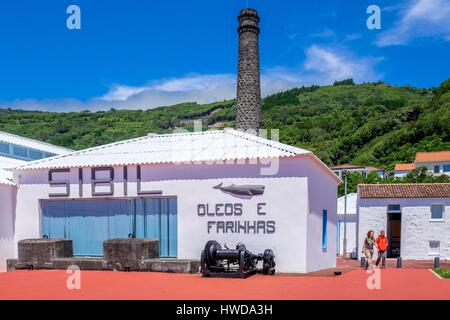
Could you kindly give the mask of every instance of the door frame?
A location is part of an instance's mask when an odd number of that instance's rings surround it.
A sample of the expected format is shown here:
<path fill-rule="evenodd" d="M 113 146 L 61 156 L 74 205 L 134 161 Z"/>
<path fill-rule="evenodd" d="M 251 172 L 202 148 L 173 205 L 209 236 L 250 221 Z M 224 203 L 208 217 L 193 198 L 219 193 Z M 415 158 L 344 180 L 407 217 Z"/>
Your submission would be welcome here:
<path fill-rule="evenodd" d="M 387 252 L 387 257 L 390 258 L 394 258 L 401 257 L 402 239 L 402 207 L 400 203 L 389 203 L 387 207 L 386 216 L 386 234 L 388 238 L 389 244 L 389 246 Z M 394 220 L 394 221 L 398 220 L 400 225 L 399 228 L 399 237 L 398 241 L 399 251 L 397 256 L 397 254 L 393 255 L 392 252 L 392 244 L 391 225 L 391 221 Z M 401 209 L 397 210 L 389 210 L 389 205 L 399 205 Z M 398 219 L 392 219 L 393 214 L 394 215 L 398 215 Z"/>

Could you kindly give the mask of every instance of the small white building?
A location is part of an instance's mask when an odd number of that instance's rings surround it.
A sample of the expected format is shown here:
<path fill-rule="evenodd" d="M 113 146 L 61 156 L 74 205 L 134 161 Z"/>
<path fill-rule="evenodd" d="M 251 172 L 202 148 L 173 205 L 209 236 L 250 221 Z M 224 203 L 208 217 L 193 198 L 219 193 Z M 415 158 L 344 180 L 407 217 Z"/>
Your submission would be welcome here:
<path fill-rule="evenodd" d="M 357 211 L 359 224 L 358 229 L 358 253 L 360 257 L 362 245 L 368 231 L 374 230 L 376 237 L 381 230 L 385 230 L 390 244 L 387 254 L 392 258 L 400 256 L 405 259 L 430 260 L 437 256 L 446 259 L 450 259 L 450 183 L 443 183 L 427 184 L 400 184 L 358 185 Z"/>
<path fill-rule="evenodd" d="M 11 169 L 31 161 L 56 155 L 69 153 L 71 150 L 8 133 L 0 131 L 0 272 L 6 271 L 6 259 L 14 256 L 14 229 L 16 201 L 17 186 L 13 181 L 13 175 Z"/>
<path fill-rule="evenodd" d="M 21 239 L 47 237 L 54 238 L 69 238 L 73 240 L 75 256 L 97 256 L 102 254 L 102 243 L 105 239 L 129 236 L 159 238 L 161 257 L 188 259 L 198 259 L 207 240 L 216 240 L 231 247 L 242 241 L 255 254 L 271 247 L 276 255 L 277 271 L 302 273 L 335 267 L 336 238 L 337 185 L 342 181 L 311 152 L 227 128 L 222 131 L 153 135 L 88 149 L 27 164 L 14 169 L 14 180 L 18 186 L 15 224 L 14 245 Z"/>
<path fill-rule="evenodd" d="M 414 163 L 409 163 L 407 164 L 396 164 L 395 166 L 394 173 L 394 177 L 399 178 L 403 178 L 416 168 Z"/>
<path fill-rule="evenodd" d="M 343 165 L 338 165 L 330 168 L 338 177 L 342 179 L 344 176 L 345 172 L 350 173 L 355 173 L 355 172 L 359 173 L 365 177 L 367 177 L 370 173 L 375 172 L 379 178 L 386 178 L 387 176 L 386 171 L 382 168 L 371 166 L 362 166 L 350 164 L 341 164 Z"/>
<path fill-rule="evenodd" d="M 337 254 L 342 255 L 344 254 L 344 236 L 346 233 L 347 240 L 346 253 L 353 257 L 357 258 L 357 225 L 358 223 L 356 206 L 357 200 L 357 193 L 351 193 L 347 195 L 347 201 L 345 202 L 345 196 L 340 197 L 338 200 L 337 242 Z M 345 204 L 347 206 L 345 215 Z"/>
<path fill-rule="evenodd" d="M 439 152 L 420 152 L 416 154 L 415 163 L 416 168 L 424 166 L 428 168 L 428 171 L 434 175 L 440 175 L 444 174 L 450 176 L 450 151 L 441 151 Z"/>

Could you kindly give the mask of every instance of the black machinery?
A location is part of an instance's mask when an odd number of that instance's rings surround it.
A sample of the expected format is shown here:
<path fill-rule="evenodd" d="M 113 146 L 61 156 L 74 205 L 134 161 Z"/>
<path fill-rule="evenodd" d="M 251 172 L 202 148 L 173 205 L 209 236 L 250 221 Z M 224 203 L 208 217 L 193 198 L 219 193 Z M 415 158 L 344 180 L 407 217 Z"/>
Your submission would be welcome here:
<path fill-rule="evenodd" d="M 259 272 L 265 275 L 273 275 L 275 272 L 275 268 L 274 255 L 272 249 L 266 249 L 263 254 L 256 255 L 247 250 L 244 244 L 239 243 L 235 249 L 222 248 L 220 244 L 216 241 L 212 240 L 207 242 L 205 248 L 202 252 L 201 259 L 201 272 L 204 277 L 244 278 L 246 278 Z M 262 269 L 257 268 L 258 262 L 262 260 L 263 264 Z"/>

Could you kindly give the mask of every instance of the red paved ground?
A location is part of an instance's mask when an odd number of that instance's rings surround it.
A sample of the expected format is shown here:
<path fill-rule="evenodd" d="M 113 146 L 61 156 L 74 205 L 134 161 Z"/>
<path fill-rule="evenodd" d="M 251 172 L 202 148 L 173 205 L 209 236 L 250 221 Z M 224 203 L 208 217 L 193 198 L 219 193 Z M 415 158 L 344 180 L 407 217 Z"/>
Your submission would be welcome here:
<path fill-rule="evenodd" d="M 265 299 L 450 299 L 450 281 L 437 279 L 428 269 L 387 269 L 381 271 L 381 290 L 368 290 L 366 284 L 368 275 L 362 270 L 358 269 L 346 273 L 338 277 L 300 276 L 268 276 L 256 275 L 245 280 L 237 279 L 219 279 L 203 278 L 199 275 L 192 275 L 153 273 L 133 273 L 98 271 L 81 271 L 81 290 L 67 290 L 66 285 L 67 275 L 65 271 L 18 271 L 0 274 L 0 299 L 185 299 L 189 300 L 196 299 Z"/>

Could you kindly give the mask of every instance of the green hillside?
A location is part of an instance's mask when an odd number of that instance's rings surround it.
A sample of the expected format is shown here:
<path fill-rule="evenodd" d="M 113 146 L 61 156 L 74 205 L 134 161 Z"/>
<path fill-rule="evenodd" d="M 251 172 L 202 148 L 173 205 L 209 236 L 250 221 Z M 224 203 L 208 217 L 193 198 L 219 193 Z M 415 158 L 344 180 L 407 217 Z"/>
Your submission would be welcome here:
<path fill-rule="evenodd" d="M 408 86 L 398 87 L 382 83 L 373 83 L 353 85 L 351 80 L 337 82 L 332 86 L 317 86 L 297 88 L 270 96 L 264 99 L 262 109 L 263 127 L 269 129 L 279 129 L 281 142 L 305 148 L 315 152 L 328 165 L 350 162 L 363 165 L 376 165 L 392 170 L 395 163 L 412 161 L 417 151 L 450 150 L 450 78 L 438 88 L 420 89 Z M 114 110 L 95 112 L 88 111 L 61 113 L 0 109 L 0 130 L 18 134 L 75 149 L 81 149 L 125 139 L 146 135 L 150 132 L 162 133 L 171 132 L 176 127 L 192 129 L 194 120 L 203 119 L 204 128 L 221 128 L 234 125 L 235 109 L 235 101 L 226 101 L 203 105 L 188 103 L 145 110 Z"/>

